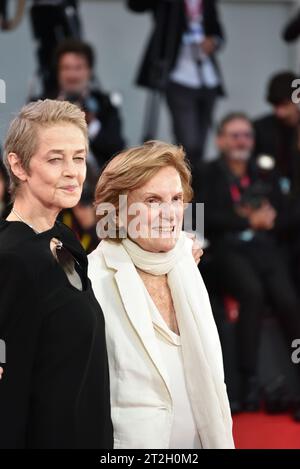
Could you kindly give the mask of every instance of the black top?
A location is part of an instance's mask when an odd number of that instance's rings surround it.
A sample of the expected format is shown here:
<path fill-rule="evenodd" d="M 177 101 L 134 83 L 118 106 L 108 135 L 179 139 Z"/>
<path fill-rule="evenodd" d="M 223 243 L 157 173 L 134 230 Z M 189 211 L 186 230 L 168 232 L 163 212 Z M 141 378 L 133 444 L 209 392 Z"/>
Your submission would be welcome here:
<path fill-rule="evenodd" d="M 0 448 L 112 448 L 113 436 L 110 412 L 109 378 L 103 313 L 94 295 L 87 274 L 87 256 L 72 231 L 58 221 L 51 230 L 36 234 L 27 224 L 0 220 L 0 338 L 6 342 L 6 362 L 0 386 Z M 80 264 L 83 291 L 78 290 L 70 284 L 64 271 L 50 250 L 50 242 L 53 237 L 59 238 Z"/>

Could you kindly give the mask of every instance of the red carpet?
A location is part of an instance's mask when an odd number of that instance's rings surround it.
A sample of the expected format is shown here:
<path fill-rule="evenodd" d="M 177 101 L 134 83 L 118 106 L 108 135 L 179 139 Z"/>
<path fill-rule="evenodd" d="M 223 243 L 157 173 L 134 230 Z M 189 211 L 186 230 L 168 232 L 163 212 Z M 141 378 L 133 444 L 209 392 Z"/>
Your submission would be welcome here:
<path fill-rule="evenodd" d="M 259 413 L 243 413 L 233 417 L 233 428 L 235 443 L 237 449 L 300 449 L 300 423 L 295 423 L 292 419 L 291 415 L 285 414 L 272 416 L 261 412 Z"/>

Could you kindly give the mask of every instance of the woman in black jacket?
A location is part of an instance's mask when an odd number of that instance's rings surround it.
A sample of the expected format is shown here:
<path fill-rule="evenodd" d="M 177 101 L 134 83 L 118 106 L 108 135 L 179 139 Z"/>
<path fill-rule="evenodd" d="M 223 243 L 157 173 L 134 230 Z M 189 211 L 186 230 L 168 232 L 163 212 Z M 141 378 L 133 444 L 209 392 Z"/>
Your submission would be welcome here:
<path fill-rule="evenodd" d="M 104 322 L 102 311 L 93 293 L 87 274 L 87 261 L 86 254 L 72 231 L 55 219 L 61 210 L 75 206 L 79 202 L 86 173 L 87 131 L 84 115 L 76 106 L 66 102 L 46 100 L 26 105 L 11 124 L 4 146 L 4 159 L 9 172 L 14 201 L 13 208 L 7 219 L 0 222 L 0 338 L 6 349 L 6 361 L 0 385 L 0 448 L 112 448 L 113 436 L 110 412 L 109 381 Z"/>

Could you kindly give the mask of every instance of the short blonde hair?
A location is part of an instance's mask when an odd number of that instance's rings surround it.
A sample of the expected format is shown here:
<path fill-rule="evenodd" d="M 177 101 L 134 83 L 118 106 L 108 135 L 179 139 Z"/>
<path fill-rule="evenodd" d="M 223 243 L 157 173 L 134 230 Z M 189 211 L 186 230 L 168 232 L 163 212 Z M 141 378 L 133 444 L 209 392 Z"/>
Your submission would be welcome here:
<path fill-rule="evenodd" d="M 100 204 L 111 204 L 116 212 L 119 213 L 119 196 L 126 195 L 131 191 L 140 187 L 147 183 L 159 170 L 170 165 L 177 170 L 181 179 L 183 190 L 184 203 L 189 203 L 193 197 L 193 190 L 191 184 L 192 177 L 190 167 L 184 151 L 182 147 L 159 141 L 148 141 L 142 145 L 125 150 L 114 157 L 106 166 L 101 174 L 95 190 L 95 203 L 96 207 Z M 123 237 L 116 222 L 116 238 L 112 239 L 113 241 L 120 242 Z M 99 222 L 108 214 L 101 214 L 97 216 Z"/>
<path fill-rule="evenodd" d="M 77 106 L 66 101 L 62 101 L 46 99 L 30 103 L 24 106 L 10 124 L 4 143 L 4 162 L 9 174 L 10 180 L 10 193 L 14 196 L 21 181 L 12 173 L 8 158 L 9 153 L 14 153 L 18 156 L 25 171 L 29 173 L 30 160 L 37 150 L 38 146 L 38 130 L 42 128 L 50 127 L 57 124 L 64 123 L 69 123 L 78 127 L 82 132 L 85 138 L 88 151 L 88 137 L 87 124 L 85 119 L 85 115 Z"/>

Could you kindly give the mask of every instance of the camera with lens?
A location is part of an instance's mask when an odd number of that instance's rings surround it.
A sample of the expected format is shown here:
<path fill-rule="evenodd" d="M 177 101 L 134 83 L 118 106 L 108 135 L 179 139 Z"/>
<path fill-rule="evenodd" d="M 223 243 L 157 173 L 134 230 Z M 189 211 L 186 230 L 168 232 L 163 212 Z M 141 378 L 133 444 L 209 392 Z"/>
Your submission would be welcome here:
<path fill-rule="evenodd" d="M 245 189 L 241 197 L 240 205 L 249 207 L 253 209 L 258 209 L 262 206 L 265 201 L 269 201 L 272 191 L 272 182 L 271 180 L 274 168 L 275 168 L 275 162 L 273 157 L 269 155 L 259 155 L 256 160 L 255 165 L 258 178 L 255 182 Z"/>
<path fill-rule="evenodd" d="M 269 198 L 271 191 L 271 185 L 266 182 L 262 180 L 257 180 L 244 191 L 241 197 L 240 204 L 241 206 L 245 206 L 249 207 L 253 209 L 258 209 L 262 206 L 264 202 L 269 200 Z"/>

